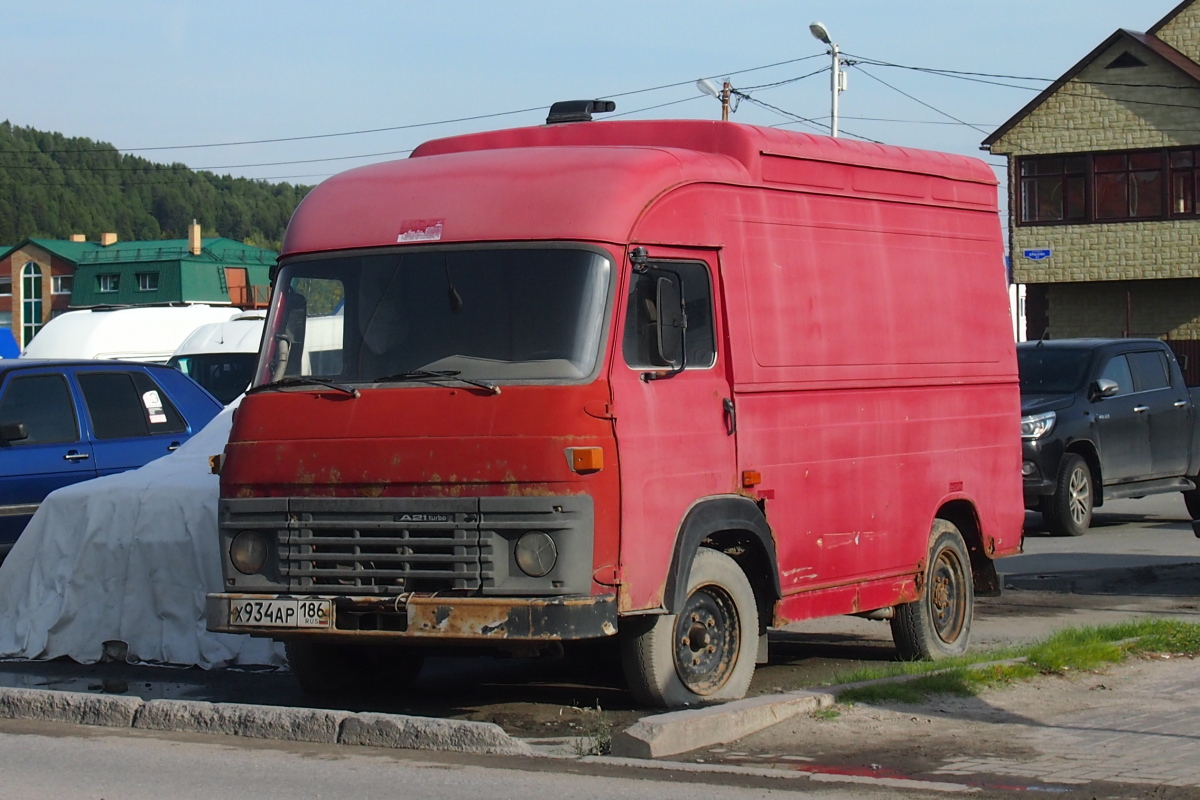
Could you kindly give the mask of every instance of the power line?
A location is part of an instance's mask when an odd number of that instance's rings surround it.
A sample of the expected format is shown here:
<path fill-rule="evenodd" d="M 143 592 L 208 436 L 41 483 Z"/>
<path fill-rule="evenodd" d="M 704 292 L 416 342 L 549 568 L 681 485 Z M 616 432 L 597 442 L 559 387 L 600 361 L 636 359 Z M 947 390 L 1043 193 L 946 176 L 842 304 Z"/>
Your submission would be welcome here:
<path fill-rule="evenodd" d="M 540 105 L 535 107 L 434 121 L 376 128 L 320 134 L 227 142 L 127 148 L 119 147 L 113 149 L 123 153 L 238 146 L 295 142 L 405 130 L 489 119 L 546 110 L 547 106 Z M 710 76 L 708 79 L 749 73 L 805 61 L 822 55 L 816 54 Z M 605 95 L 600 95 L 597 99 L 611 99 L 645 93 L 694 84 L 696 79 Z M 40 152 L 49 153 L 94 152 L 96 148 L 74 148 Z M 0 151 L 5 152 L 26 152 L 22 151 Z"/>
<path fill-rule="evenodd" d="M 890 89 L 939 114 L 948 118 L 961 125 L 968 126 L 986 135 L 990 132 L 989 131 L 966 122 L 929 104 L 881 79 L 862 68 L 860 64 L 852 62 L 848 65 L 855 67 L 860 72 Z"/>

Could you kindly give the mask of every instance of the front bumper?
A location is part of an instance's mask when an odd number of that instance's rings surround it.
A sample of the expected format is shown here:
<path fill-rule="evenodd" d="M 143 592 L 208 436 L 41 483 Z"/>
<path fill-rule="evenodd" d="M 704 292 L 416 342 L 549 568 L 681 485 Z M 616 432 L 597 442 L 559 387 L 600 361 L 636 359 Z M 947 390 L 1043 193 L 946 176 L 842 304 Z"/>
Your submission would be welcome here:
<path fill-rule="evenodd" d="M 1030 507 L 1037 507 L 1040 498 L 1052 495 L 1056 492 L 1058 471 L 1064 452 L 1063 442 L 1052 436 L 1037 440 L 1022 440 L 1023 486 L 1025 506 Z M 1031 474 L 1026 471 L 1030 464 L 1034 470 Z"/>
<path fill-rule="evenodd" d="M 282 639 L 298 637 L 369 637 L 434 641 L 449 643 L 477 643 L 500 640 L 542 642 L 603 638 L 617 633 L 617 609 L 615 595 L 532 598 L 447 597 L 414 594 L 389 597 L 301 596 L 254 594 L 217 593 L 207 595 L 206 612 L 208 630 Z M 230 624 L 231 602 L 243 600 L 273 601 L 286 599 L 328 599 L 332 601 L 332 617 L 328 628 L 288 628 Z"/>

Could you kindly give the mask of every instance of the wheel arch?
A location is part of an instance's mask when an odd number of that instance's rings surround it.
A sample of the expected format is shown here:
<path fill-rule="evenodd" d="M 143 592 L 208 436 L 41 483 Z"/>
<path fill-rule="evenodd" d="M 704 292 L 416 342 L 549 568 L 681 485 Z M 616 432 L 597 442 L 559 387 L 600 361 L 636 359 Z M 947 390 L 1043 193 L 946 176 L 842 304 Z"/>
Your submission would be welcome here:
<path fill-rule="evenodd" d="M 1098 451 L 1095 444 L 1087 439 L 1078 439 L 1068 444 L 1064 450 L 1064 458 L 1071 453 L 1081 456 L 1088 465 L 1092 477 L 1093 489 L 1093 507 L 1103 506 L 1104 498 L 1102 475 L 1102 467 Z"/>
<path fill-rule="evenodd" d="M 702 547 L 710 547 L 729 555 L 746 574 L 754 592 L 759 611 L 760 628 L 770 625 L 774 615 L 774 605 L 782 595 L 779 577 L 775 544 L 772 532 L 760 507 L 750 498 L 734 495 L 705 498 L 693 505 L 685 516 L 676 535 L 671 564 L 666 580 L 663 597 L 666 614 L 676 613 L 684 605 L 691 564 L 695 553 Z"/>
<path fill-rule="evenodd" d="M 985 547 L 982 528 L 976 508 L 970 500 L 958 499 L 947 502 L 938 509 L 935 518 L 944 520 L 953 524 L 959 531 L 966 545 L 971 564 L 974 592 L 976 596 L 998 596 L 1000 592 L 999 580 L 994 560 L 988 555 Z"/>

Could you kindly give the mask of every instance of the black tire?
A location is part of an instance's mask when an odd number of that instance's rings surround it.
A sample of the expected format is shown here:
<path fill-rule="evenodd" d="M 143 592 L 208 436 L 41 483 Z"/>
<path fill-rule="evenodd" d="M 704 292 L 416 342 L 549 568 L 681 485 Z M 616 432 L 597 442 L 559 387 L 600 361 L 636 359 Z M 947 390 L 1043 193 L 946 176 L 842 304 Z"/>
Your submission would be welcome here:
<path fill-rule="evenodd" d="M 1183 492 L 1184 501 L 1192 520 L 1200 520 L 1200 488 L 1194 490 Z M 1200 477 L 1192 477 L 1191 480 L 1200 486 Z"/>
<path fill-rule="evenodd" d="M 350 695 L 399 694 L 407 692 L 418 675 L 423 664 L 423 654 L 414 648 L 383 645 L 344 644 L 297 640 L 284 643 L 290 669 L 306 694 L 318 697 L 334 697 Z"/>
<path fill-rule="evenodd" d="M 1085 534 L 1090 526 L 1094 504 L 1094 485 L 1091 471 L 1086 461 L 1080 455 L 1071 453 L 1066 455 L 1061 462 L 1054 495 L 1044 499 L 1043 513 L 1048 530 L 1057 536 L 1079 536 Z"/>
<path fill-rule="evenodd" d="M 948 521 L 936 519 L 931 530 L 929 555 L 924 594 L 919 600 L 897 606 L 891 624 L 893 639 L 901 657 L 906 660 L 938 660 L 964 654 L 968 646 L 974 606 L 973 580 L 969 557 L 964 541 L 957 527 Z"/>
<path fill-rule="evenodd" d="M 732 558 L 715 550 L 701 547 L 692 562 L 687 587 L 687 599 L 679 614 L 647 617 L 622 626 L 622 667 L 629 688 L 639 702 L 648 706 L 674 708 L 735 700 L 745 696 L 755 669 L 759 632 L 758 611 L 753 591 L 744 572 Z"/>

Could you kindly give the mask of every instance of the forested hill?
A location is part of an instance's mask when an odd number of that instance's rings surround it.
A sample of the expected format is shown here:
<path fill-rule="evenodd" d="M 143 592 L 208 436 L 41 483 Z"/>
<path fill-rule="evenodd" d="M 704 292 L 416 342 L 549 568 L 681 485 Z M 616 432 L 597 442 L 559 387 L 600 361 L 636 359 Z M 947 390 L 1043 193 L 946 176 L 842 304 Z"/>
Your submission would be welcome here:
<path fill-rule="evenodd" d="M 310 187 L 195 172 L 182 164 L 164 165 L 134 155 L 124 155 L 106 143 L 14 126 L 7 121 L 0 123 L 0 245 L 14 245 L 28 237 L 65 238 L 81 232 L 94 242 L 101 232 L 116 232 L 121 240 L 151 240 L 187 237 L 187 224 L 198 219 L 206 236 L 221 236 L 277 250 L 289 217 Z"/>

